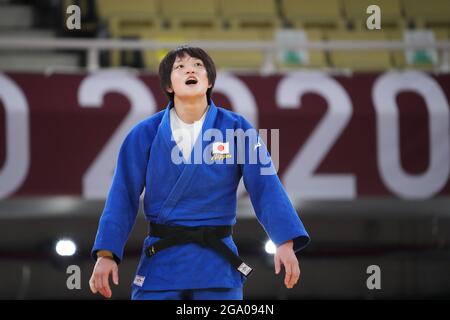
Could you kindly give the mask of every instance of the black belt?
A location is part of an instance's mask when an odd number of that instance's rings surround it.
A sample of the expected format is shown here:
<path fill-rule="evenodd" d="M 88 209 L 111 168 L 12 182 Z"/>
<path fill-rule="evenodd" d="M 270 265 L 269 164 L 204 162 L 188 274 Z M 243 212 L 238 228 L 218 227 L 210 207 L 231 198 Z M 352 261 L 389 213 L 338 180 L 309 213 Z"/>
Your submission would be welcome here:
<path fill-rule="evenodd" d="M 253 270 L 250 266 L 243 262 L 243 260 L 230 249 L 221 239 L 226 237 L 232 235 L 232 226 L 202 227 L 169 226 L 161 224 L 149 223 L 149 235 L 160 238 L 162 238 L 145 249 L 146 256 L 150 257 L 162 250 L 173 246 L 191 243 L 196 243 L 202 246 L 211 248 L 220 254 L 228 261 L 242 274 L 247 277 Z"/>

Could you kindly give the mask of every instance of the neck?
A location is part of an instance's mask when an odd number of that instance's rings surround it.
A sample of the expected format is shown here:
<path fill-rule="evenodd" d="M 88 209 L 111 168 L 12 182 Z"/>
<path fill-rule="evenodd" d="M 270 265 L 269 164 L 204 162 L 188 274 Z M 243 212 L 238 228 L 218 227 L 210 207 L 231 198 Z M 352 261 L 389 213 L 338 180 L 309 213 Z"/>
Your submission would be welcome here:
<path fill-rule="evenodd" d="M 200 99 L 186 101 L 175 96 L 174 99 L 174 107 L 177 114 L 180 119 L 184 122 L 189 124 L 193 123 L 201 118 L 205 112 L 208 106 L 207 101 L 204 97 Z"/>

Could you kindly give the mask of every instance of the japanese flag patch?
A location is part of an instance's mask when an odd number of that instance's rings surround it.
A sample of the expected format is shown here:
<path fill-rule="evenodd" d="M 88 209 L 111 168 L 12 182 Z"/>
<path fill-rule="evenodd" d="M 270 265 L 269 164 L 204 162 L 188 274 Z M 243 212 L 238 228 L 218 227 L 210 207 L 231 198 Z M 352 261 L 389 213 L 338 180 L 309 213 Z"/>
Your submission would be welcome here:
<path fill-rule="evenodd" d="M 212 148 L 212 153 L 215 154 L 229 154 L 229 143 L 227 142 L 214 142 Z"/>

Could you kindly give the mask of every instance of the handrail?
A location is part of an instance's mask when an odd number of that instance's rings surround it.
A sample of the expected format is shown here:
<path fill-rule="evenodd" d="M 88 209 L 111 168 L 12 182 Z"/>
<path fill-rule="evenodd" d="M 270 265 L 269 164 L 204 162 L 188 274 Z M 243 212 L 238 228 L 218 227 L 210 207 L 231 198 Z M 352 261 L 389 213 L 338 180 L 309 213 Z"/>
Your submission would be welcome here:
<path fill-rule="evenodd" d="M 345 51 L 350 50 L 361 50 L 365 51 L 382 50 L 388 50 L 393 51 L 397 50 L 420 49 L 434 49 L 443 51 L 441 70 L 449 71 L 449 63 L 450 41 L 422 42 L 407 43 L 403 41 L 339 41 L 335 40 L 329 41 L 315 41 L 300 43 L 286 43 L 281 46 L 275 41 L 235 41 L 237 40 L 215 41 L 196 40 L 187 42 L 191 45 L 204 48 L 206 50 L 260 50 L 266 53 L 266 64 L 273 67 L 274 54 L 281 49 L 316 50 L 322 51 L 335 50 Z M 87 38 L 83 39 L 61 38 L 50 39 L 46 38 L 19 38 L 5 37 L 0 39 L 0 50 L 34 50 L 38 49 L 53 50 L 61 49 L 82 50 L 86 50 L 87 54 L 87 66 L 90 71 L 96 71 L 99 67 L 99 50 L 121 49 L 138 50 L 154 50 L 171 49 L 180 45 L 179 41 L 132 40 L 106 39 L 95 39 Z"/>

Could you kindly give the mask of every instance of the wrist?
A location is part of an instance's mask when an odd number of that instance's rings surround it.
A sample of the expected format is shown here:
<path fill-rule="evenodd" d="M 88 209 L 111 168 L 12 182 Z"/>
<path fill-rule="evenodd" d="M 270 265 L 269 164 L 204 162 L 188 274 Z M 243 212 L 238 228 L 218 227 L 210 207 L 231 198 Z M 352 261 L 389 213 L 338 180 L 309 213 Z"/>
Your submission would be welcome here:
<path fill-rule="evenodd" d="M 115 259 L 112 257 L 106 256 L 102 256 L 97 258 L 97 262 L 101 260 L 101 259 L 106 260 L 104 259 L 109 260 L 110 260 L 117 263 Z"/>
<path fill-rule="evenodd" d="M 293 240 L 289 240 L 284 243 L 282 245 L 293 247 Z"/>
<path fill-rule="evenodd" d="M 293 240 L 289 240 L 281 244 L 278 248 L 286 248 L 293 249 L 293 244 L 294 246 Z"/>
<path fill-rule="evenodd" d="M 114 256 L 112 252 L 107 250 L 101 250 L 97 251 L 97 258 L 101 258 L 102 257 L 107 258 L 114 259 Z"/>

